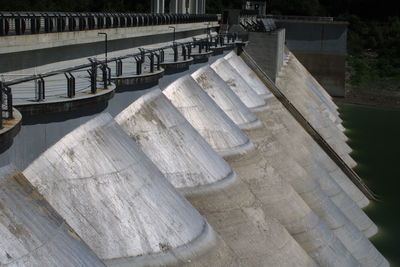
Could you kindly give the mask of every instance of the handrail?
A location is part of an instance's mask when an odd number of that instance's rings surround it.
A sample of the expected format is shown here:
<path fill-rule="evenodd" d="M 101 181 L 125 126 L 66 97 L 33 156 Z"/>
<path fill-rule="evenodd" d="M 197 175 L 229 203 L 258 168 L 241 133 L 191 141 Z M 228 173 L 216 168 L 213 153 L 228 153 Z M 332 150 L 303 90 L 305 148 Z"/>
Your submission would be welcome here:
<path fill-rule="evenodd" d="M 91 93 L 95 94 L 97 91 L 97 82 L 98 70 L 102 71 L 101 80 L 106 90 L 111 81 L 111 68 L 108 67 L 108 63 L 116 62 L 116 77 L 122 76 L 122 59 L 134 58 L 137 65 L 137 75 L 141 75 L 143 64 L 147 57 L 150 62 L 150 72 L 159 71 L 160 65 L 164 60 L 164 50 L 172 48 L 175 48 L 174 57 L 178 56 L 177 46 L 182 47 L 182 56 L 186 58 L 191 56 L 191 51 L 192 47 L 200 46 L 198 48 L 206 47 L 206 52 L 210 46 L 213 39 L 221 41 L 218 42 L 221 46 L 225 43 L 221 39 L 227 38 L 227 43 L 235 43 L 237 34 L 233 33 L 219 35 L 213 36 L 186 42 L 174 42 L 170 45 L 149 49 L 143 49 L 139 48 L 139 52 L 111 58 L 102 60 L 87 58 L 90 62 L 88 63 L 38 74 L 31 75 L 26 77 L 0 82 L 1 91 L 7 95 L 7 102 L 11 108 L 11 118 L 12 116 L 12 101 L 11 86 L 18 84 L 32 81 L 36 81 L 36 101 L 40 102 L 45 99 L 46 93 L 45 78 L 57 75 L 64 75 L 66 79 L 67 96 L 72 99 L 75 95 L 75 78 L 74 73 L 83 71 L 89 74 Z"/>
<path fill-rule="evenodd" d="M 49 33 L 60 32 L 79 31 L 114 28 L 135 27 L 156 25 L 177 24 L 203 22 L 219 21 L 217 14 L 162 14 L 150 13 L 146 14 L 134 13 L 85 13 L 63 12 L 0 12 L 0 36 Z"/>

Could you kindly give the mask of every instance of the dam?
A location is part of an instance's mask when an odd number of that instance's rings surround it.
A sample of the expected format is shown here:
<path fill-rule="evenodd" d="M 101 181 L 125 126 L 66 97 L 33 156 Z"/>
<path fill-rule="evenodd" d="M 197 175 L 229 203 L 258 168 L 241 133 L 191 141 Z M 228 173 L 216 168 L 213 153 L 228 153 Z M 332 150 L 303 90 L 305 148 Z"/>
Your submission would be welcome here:
<path fill-rule="evenodd" d="M 205 0 L 170 1 L 170 13 L 164 13 L 164 1 L 152 1 L 153 14 L 66 13 L 0 13 L 0 84 L 2 105 L 0 131 L 0 266 L 11 266 L 360 266 L 390 266 L 389 262 L 370 240 L 380 234 L 379 226 L 365 213 L 378 198 L 354 170 L 359 166 L 352 153 L 344 122 L 331 96 L 285 45 L 285 29 L 276 27 L 274 19 L 239 13 L 230 25 L 221 15 L 205 14 Z M 255 47 L 265 37 L 264 46 Z"/>

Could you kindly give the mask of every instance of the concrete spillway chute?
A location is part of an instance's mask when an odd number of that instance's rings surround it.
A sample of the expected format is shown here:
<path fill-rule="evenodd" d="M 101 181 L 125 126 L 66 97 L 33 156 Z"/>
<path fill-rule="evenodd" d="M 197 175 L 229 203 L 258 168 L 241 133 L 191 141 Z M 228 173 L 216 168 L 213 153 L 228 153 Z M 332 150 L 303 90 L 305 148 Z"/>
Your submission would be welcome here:
<path fill-rule="evenodd" d="M 181 196 L 156 167 L 112 118 L 109 114 L 101 114 L 70 133 L 50 148 L 29 166 L 24 172 L 28 179 L 75 230 L 96 254 L 110 266 L 143 265 L 160 265 L 184 263 L 200 263 L 199 257 L 216 242 L 213 230 L 198 212 Z"/>
<path fill-rule="evenodd" d="M 26 179 L 22 173 L 18 171 L 12 166 L 0 167 L 0 266 L 68 266 L 72 267 L 77 266 L 105 266 L 89 247 L 85 244 L 72 228 L 60 217 L 48 203 L 32 186 Z"/>
<path fill-rule="evenodd" d="M 252 192 L 261 201 L 263 210 L 267 215 L 278 219 L 318 264 L 334 266 L 357 265 L 356 261 L 350 253 L 336 237 L 333 233 L 307 205 L 288 183 L 281 179 L 278 172 L 268 162 L 253 146 L 245 151 L 240 152 L 230 143 L 224 142 L 224 154 L 231 149 L 229 156 L 225 158 L 238 175 L 241 180 L 247 184 Z M 229 132 L 241 133 L 243 137 L 242 143 L 251 143 L 241 131 L 191 77 L 185 76 L 175 82 L 165 89 L 164 93 L 192 125 L 208 142 L 216 151 L 220 151 L 219 139 L 225 140 L 224 136 L 229 137 Z M 228 133 L 225 129 L 231 129 Z"/>

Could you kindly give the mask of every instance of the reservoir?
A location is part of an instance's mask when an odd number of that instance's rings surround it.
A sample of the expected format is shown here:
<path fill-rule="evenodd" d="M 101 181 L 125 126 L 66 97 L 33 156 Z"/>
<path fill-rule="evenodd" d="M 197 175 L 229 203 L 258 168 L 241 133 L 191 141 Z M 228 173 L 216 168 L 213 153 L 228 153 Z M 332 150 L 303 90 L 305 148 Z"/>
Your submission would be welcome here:
<path fill-rule="evenodd" d="M 346 129 L 346 134 L 349 138 L 348 143 L 353 150 L 352 155 L 353 159 L 357 161 L 358 165 L 355 170 L 367 184 L 380 198 L 380 202 L 372 202 L 365 210 L 369 217 L 376 223 L 379 228 L 379 233 L 371 239 L 371 240 L 377 248 L 388 260 L 392 266 L 400 266 L 400 194 L 399 190 L 400 186 L 400 109 L 388 109 L 351 105 L 341 105 L 339 110 L 343 121 L 343 125 Z"/>

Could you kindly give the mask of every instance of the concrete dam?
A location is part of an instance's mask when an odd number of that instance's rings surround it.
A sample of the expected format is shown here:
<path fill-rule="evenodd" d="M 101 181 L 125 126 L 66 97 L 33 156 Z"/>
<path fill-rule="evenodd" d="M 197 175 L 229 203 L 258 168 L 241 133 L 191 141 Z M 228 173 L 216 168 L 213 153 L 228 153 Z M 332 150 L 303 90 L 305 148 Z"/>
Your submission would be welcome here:
<path fill-rule="evenodd" d="M 245 40 L 243 32 L 229 31 L 222 33 L 218 16 L 202 14 L 114 14 L 100 14 L 79 16 L 3 15 L 0 19 L 1 98 L 2 102 L 0 140 L 0 266 L 293 266 L 351 266 L 384 267 L 390 264 L 368 239 L 378 234 L 379 228 L 363 211 L 376 197 L 353 170 L 357 163 L 353 160 L 338 110 L 330 95 L 285 45 L 283 28 L 275 28 L 273 19 L 268 19 L 269 29 Z M 263 34 L 270 40 L 258 48 L 258 57 L 253 43 L 259 42 Z M 268 72 L 263 64 L 270 64 L 275 70 Z"/>

